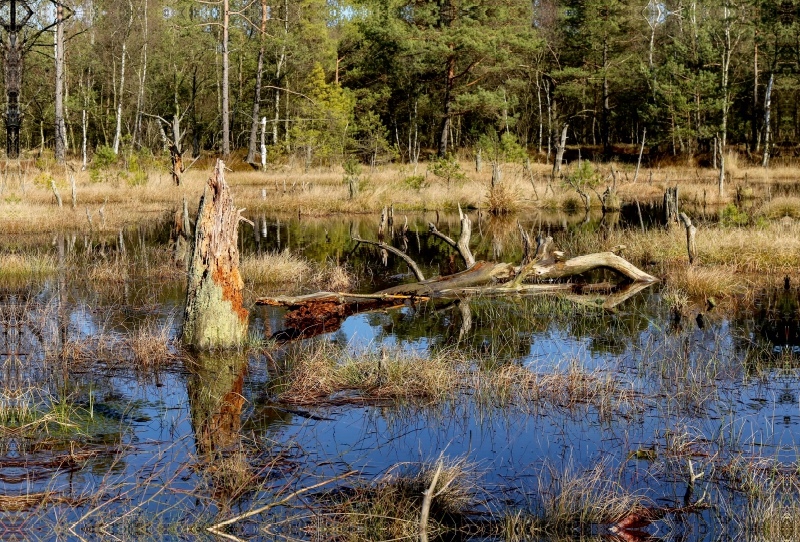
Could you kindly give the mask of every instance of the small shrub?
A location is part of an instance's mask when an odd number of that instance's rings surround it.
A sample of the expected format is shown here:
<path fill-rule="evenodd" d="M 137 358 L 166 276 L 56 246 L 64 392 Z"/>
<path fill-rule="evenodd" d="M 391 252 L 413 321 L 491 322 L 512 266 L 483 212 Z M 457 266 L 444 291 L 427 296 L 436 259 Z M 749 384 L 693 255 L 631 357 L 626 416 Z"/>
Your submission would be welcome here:
<path fill-rule="evenodd" d="M 725 208 L 720 211 L 720 222 L 723 226 L 730 227 L 739 227 L 748 225 L 750 221 L 750 216 L 746 212 L 739 209 L 734 203 L 729 203 Z"/>
<path fill-rule="evenodd" d="M 147 157 L 143 157 L 138 153 L 133 153 L 130 158 L 128 166 L 128 171 L 124 176 L 129 186 L 139 186 L 146 185 L 148 181 L 148 175 L 146 169 L 145 170 Z"/>
<path fill-rule="evenodd" d="M 567 186 L 584 190 L 588 188 L 597 186 L 602 180 L 601 176 L 595 169 L 590 160 L 582 160 L 578 165 L 566 178 L 567 180 Z"/>
<path fill-rule="evenodd" d="M 425 176 L 421 175 L 414 175 L 406 177 L 402 180 L 403 185 L 409 188 L 416 190 L 420 190 L 426 186 Z"/>
<path fill-rule="evenodd" d="M 361 164 L 359 160 L 353 156 L 351 156 L 344 162 L 343 167 L 345 174 L 343 181 L 349 188 L 349 196 L 351 200 L 357 197 L 360 190 L 359 176 L 362 170 Z"/>
<path fill-rule="evenodd" d="M 582 205 L 580 201 L 576 197 L 570 196 L 563 200 L 561 205 L 563 210 L 568 213 L 575 213 L 580 209 Z"/>
<path fill-rule="evenodd" d="M 96 150 L 92 162 L 95 167 L 106 169 L 117 162 L 117 156 L 114 152 L 112 147 L 100 145 Z"/>
<path fill-rule="evenodd" d="M 448 188 L 450 187 L 452 182 L 455 181 L 460 184 L 467 180 L 467 177 L 461 169 L 459 164 L 455 157 L 449 154 L 444 157 L 433 161 L 431 165 L 431 172 L 438 177 L 444 179 Z"/>
<path fill-rule="evenodd" d="M 111 173 L 110 168 L 117 163 L 117 156 L 111 147 L 105 146 L 99 146 L 96 150 L 89 171 L 90 180 L 94 183 L 104 182 L 119 179 L 119 174 Z"/>
<path fill-rule="evenodd" d="M 45 171 L 42 171 L 34 178 L 33 183 L 35 186 L 50 189 L 50 184 L 53 179 L 52 175 Z"/>
<path fill-rule="evenodd" d="M 362 164 L 357 158 L 353 156 L 349 156 L 342 166 L 346 175 L 351 177 L 353 176 L 358 177 L 362 172 Z"/>

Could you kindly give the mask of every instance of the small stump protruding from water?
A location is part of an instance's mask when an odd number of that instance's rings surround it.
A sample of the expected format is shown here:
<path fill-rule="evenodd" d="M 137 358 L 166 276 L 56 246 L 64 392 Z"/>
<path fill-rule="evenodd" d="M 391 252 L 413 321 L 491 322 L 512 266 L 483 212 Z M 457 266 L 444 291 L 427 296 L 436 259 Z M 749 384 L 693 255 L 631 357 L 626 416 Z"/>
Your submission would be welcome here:
<path fill-rule="evenodd" d="M 224 162 L 218 160 L 200 202 L 196 223 L 193 247 L 189 266 L 186 305 L 183 322 L 182 341 L 188 346 L 200 349 L 236 347 L 241 344 L 247 329 L 248 312 L 243 306 L 243 283 L 239 270 L 239 254 L 237 248 L 237 237 L 238 225 L 241 218 L 240 211 L 234 206 L 229 187 L 224 178 Z"/>

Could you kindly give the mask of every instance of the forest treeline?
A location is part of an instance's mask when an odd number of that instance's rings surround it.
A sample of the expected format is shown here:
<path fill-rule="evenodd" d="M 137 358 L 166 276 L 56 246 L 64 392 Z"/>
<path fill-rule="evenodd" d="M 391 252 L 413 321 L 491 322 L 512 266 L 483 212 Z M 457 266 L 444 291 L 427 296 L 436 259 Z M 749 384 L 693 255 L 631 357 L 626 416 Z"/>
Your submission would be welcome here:
<path fill-rule="evenodd" d="M 246 153 L 248 162 L 261 162 L 262 144 L 269 162 L 290 155 L 311 164 L 339 163 L 355 155 L 365 163 L 408 162 L 479 147 L 488 154 L 515 153 L 521 148 L 550 160 L 566 124 L 568 141 L 598 155 L 637 151 L 643 137 L 650 153 L 695 155 L 734 147 L 760 161 L 765 149 L 790 155 L 798 151 L 800 120 L 800 3 L 796 0 L 459 0 L 95 0 L 66 6 L 61 42 L 54 28 L 38 35 L 24 59 L 21 139 L 24 149 L 57 149 L 58 126 L 62 126 L 65 151 L 72 156 L 118 153 L 124 148 L 156 152 L 172 144 L 179 153 Z M 51 3 L 30 2 L 37 14 L 30 24 L 42 27 L 55 12 Z M 63 62 L 62 100 L 54 99 L 58 61 Z"/>

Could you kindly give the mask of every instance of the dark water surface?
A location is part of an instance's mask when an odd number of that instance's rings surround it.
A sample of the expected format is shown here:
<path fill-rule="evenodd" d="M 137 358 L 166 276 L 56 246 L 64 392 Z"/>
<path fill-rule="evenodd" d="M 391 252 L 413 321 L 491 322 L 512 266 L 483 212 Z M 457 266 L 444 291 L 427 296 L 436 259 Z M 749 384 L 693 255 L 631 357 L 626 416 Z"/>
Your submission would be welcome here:
<path fill-rule="evenodd" d="M 132 281 L 108 285 L 62 274 L 36 284 L 0 288 L 0 354 L 4 383 L 0 445 L 1 518 L 11 538 L 110 539 L 214 538 L 205 528 L 216 520 L 260 507 L 286 488 L 297 489 L 356 469 L 362 479 L 374 479 L 409 462 L 464 457 L 476 464 L 484 491 L 479 510 L 531 509 L 552 472 L 576 472 L 602 464 L 623 488 L 641 493 L 665 507 L 685 505 L 689 464 L 703 474 L 688 500 L 703 499 L 712 506 L 677 523 L 661 522 L 646 528 L 651 536 L 711 540 L 748 535 L 744 519 L 755 504 L 754 493 L 739 490 L 749 465 L 757 482 L 785 479 L 784 506 L 796 508 L 800 418 L 797 368 L 800 361 L 800 293 L 794 284 L 784 290 L 783 282 L 754 293 L 755 303 L 739 310 L 701 309 L 676 319 L 669 290 L 657 285 L 631 298 L 611 313 L 551 298 L 471 299 L 467 308 L 432 303 L 351 316 L 335 331 L 308 340 L 306 345 L 334 343 L 345 353 L 403 350 L 425 356 L 461 350 L 496 364 L 518 364 L 547 375 L 578 369 L 608 376 L 627 393 L 624 400 L 519 404 L 486 403 L 468 395 L 441 401 L 298 407 L 276 402 L 282 355 L 279 348 L 239 355 L 210 355 L 149 366 L 164 351 L 134 342 L 157 331 L 168 341 L 176 340 L 184 292 L 181 282 Z M 386 268 L 373 250 L 353 246 L 351 233 L 374 239 L 377 217 L 296 219 L 256 216 L 256 228 L 242 227 L 242 251 L 291 250 L 314 260 L 347 262 L 360 276 L 359 290 L 369 291 L 408 279 L 406 266 L 390 261 Z M 430 275 L 457 267 L 449 249 L 427 235 L 427 222 L 436 222 L 436 214 L 409 216 L 409 249 Z M 475 217 L 474 251 L 478 259 L 519 259 L 516 225 Z M 243 539 L 316 539 L 310 514 L 278 507 L 272 521 L 297 518 L 266 530 L 266 522 L 247 523 L 228 530 Z M 615 218 L 557 216 L 522 220 L 525 227 L 549 231 L 638 225 L 638 217 L 627 210 Z M 231 491 L 236 484 L 221 479 L 217 454 L 223 449 L 230 461 L 246 459 L 251 472 L 262 473 L 256 490 Z M 281 329 L 282 309 L 251 307 L 251 337 Z M 438 229 L 457 236 L 458 219 L 441 215 Z M 165 242 L 157 227 L 150 237 Z"/>

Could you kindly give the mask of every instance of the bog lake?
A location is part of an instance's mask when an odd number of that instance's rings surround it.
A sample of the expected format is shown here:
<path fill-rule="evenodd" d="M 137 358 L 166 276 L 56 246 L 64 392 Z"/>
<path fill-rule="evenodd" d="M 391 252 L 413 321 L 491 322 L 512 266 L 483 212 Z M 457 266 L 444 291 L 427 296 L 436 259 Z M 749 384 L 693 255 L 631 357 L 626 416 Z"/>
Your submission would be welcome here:
<path fill-rule="evenodd" d="M 464 516 L 473 519 L 472 527 L 446 530 L 440 540 L 534 540 L 555 536 L 507 520 L 540 514 L 567 484 L 587 472 L 603 472 L 603 491 L 589 486 L 586 494 L 598 498 L 618 491 L 644 498 L 651 508 L 678 510 L 637 529 L 634 539 L 706 540 L 796 537 L 799 423 L 800 291 L 781 277 L 755 286 L 746 301 L 682 313 L 667 283 L 654 284 L 610 311 L 550 296 L 475 297 L 454 302 L 427 301 L 351 316 L 335 328 L 302 341 L 276 343 L 286 309 L 253 305 L 254 298 L 270 293 L 246 284 L 251 345 L 237 353 L 181 354 L 178 343 L 186 281 L 134 276 L 100 283 L 73 269 L 53 276 L 0 287 L 3 431 L 0 435 L 0 516 L 7 536 L 49 539 L 219 539 L 209 526 L 273 502 L 278 505 L 220 530 L 226 538 L 284 540 L 362 540 L 354 521 L 342 528 L 340 500 L 362 489 L 441 460 L 464 464 L 473 480 Z M 393 398 L 355 389 L 308 401 L 291 400 L 291 362 L 320 351 L 333 357 L 388 359 L 457 357 L 466 382 L 513 366 L 554 381 L 529 395 L 461 383 L 454 393 Z M 312 261 L 345 263 L 357 280 L 355 290 L 365 293 L 410 279 L 406 266 L 391 259 L 385 267 L 376 250 L 350 242 L 351 235 L 374 236 L 376 217 L 306 217 L 257 215 L 239 229 L 241 254 L 289 250 Z M 457 265 L 449 248 L 426 233 L 429 220 L 446 233 L 457 234 L 458 220 L 449 214 L 409 214 L 409 250 L 429 274 L 446 273 Z M 513 261 L 520 255 L 516 221 L 500 221 L 475 216 L 474 251 L 478 259 Z M 639 227 L 636 211 L 627 206 L 614 220 L 554 214 L 527 218 L 524 226 L 549 232 L 585 229 L 600 235 L 608 227 Z M 83 233 L 15 240 L 17 246 L 69 256 L 87 252 Z M 125 232 L 128 258 L 145 246 L 168 246 L 170 228 L 155 220 L 151 227 Z M 563 537 L 632 539 L 603 523 L 584 525 Z M 169 360 L 152 360 L 165 352 L 146 343 L 162 337 Z M 102 257 L 116 259 L 118 248 L 110 241 Z M 646 227 L 657 227 L 658 216 L 645 212 Z M 285 503 L 281 498 L 318 484 Z"/>

